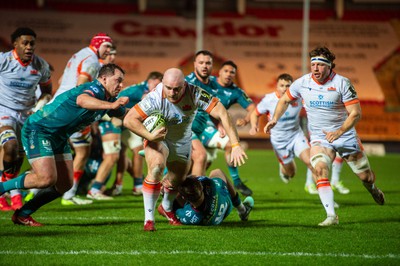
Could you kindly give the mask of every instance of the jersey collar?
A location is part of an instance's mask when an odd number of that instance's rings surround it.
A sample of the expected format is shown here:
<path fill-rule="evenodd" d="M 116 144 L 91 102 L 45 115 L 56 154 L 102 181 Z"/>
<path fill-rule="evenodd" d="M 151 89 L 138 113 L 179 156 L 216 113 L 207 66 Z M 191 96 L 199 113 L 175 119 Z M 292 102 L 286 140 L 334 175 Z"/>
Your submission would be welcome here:
<path fill-rule="evenodd" d="M 33 54 L 31 60 L 26 63 L 23 63 L 19 57 L 15 49 L 12 52 L 12 53 L 14 57 L 21 65 L 25 67 L 29 65 L 32 61 L 34 56 Z"/>
<path fill-rule="evenodd" d="M 314 75 L 312 75 L 312 79 L 319 85 L 323 85 L 329 81 L 333 79 L 336 74 L 334 71 L 331 71 L 331 72 L 328 76 L 324 81 L 320 83 L 319 81 L 315 79 Z"/>

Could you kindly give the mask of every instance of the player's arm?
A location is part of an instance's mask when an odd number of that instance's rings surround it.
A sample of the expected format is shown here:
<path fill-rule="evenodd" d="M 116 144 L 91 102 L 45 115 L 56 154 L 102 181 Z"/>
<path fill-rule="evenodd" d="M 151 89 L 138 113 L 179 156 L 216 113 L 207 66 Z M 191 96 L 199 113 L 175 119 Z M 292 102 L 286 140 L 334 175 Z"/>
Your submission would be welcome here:
<path fill-rule="evenodd" d="M 78 86 L 85 83 L 90 82 L 91 82 L 91 81 L 88 75 L 82 74 L 81 73 L 78 77 L 76 86 Z"/>
<path fill-rule="evenodd" d="M 218 102 L 211 111 L 210 114 L 213 117 L 219 120 L 222 124 L 228 136 L 231 143 L 232 148 L 231 155 L 231 162 L 235 167 L 241 165 L 245 163 L 245 158 L 248 159 L 246 154 L 240 145 L 237 131 L 232 122 L 232 120 L 229 114 L 223 105 L 219 102 Z"/>
<path fill-rule="evenodd" d="M 362 114 L 360 103 L 358 101 L 356 102 L 351 104 L 345 105 L 345 107 L 348 113 L 348 116 L 342 125 L 338 130 L 331 132 L 322 131 L 327 135 L 325 137 L 327 141 L 332 142 L 337 139 L 342 135 L 349 130 L 354 127 L 361 118 Z"/>
<path fill-rule="evenodd" d="M 255 135 L 259 130 L 258 129 L 259 115 L 256 108 L 250 114 L 250 123 L 251 127 L 249 131 L 250 136 L 251 135 Z"/>
<path fill-rule="evenodd" d="M 270 133 L 270 131 L 277 123 L 277 122 L 287 109 L 289 105 L 293 99 L 290 98 L 286 92 L 279 100 L 275 109 L 274 114 L 274 115 L 270 121 L 268 121 L 268 122 L 264 128 L 264 132 L 266 133 Z"/>
<path fill-rule="evenodd" d="M 165 139 L 165 138 L 167 131 L 165 127 L 162 127 L 153 131 L 154 132 L 149 132 L 143 124 L 144 119 L 146 118 L 146 114 L 142 111 L 138 105 L 135 105 L 134 107 L 130 109 L 128 113 L 126 115 L 123 121 L 123 126 L 127 128 L 134 133 L 150 141 L 155 141 L 153 142 L 159 141 Z"/>
<path fill-rule="evenodd" d="M 77 97 L 76 104 L 82 108 L 84 108 L 90 110 L 115 110 L 127 104 L 129 100 L 128 97 L 122 97 L 118 98 L 115 102 L 111 102 L 105 101 L 98 99 L 97 98 L 86 93 L 82 93 Z"/>
<path fill-rule="evenodd" d="M 255 109 L 256 105 L 253 103 L 246 108 L 247 113 L 245 117 L 243 118 L 238 118 L 236 122 L 236 125 L 239 126 L 246 126 L 250 121 L 251 114 Z"/>

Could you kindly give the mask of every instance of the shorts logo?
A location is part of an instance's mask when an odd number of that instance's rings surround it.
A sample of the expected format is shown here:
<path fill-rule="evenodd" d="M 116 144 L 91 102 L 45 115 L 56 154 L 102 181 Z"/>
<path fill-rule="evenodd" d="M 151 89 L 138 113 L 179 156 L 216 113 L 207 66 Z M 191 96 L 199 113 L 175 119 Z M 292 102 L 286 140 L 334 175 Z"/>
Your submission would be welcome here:
<path fill-rule="evenodd" d="M 47 140 L 42 140 L 42 144 L 45 149 L 48 150 L 52 150 L 51 147 L 51 145 L 49 141 Z"/>

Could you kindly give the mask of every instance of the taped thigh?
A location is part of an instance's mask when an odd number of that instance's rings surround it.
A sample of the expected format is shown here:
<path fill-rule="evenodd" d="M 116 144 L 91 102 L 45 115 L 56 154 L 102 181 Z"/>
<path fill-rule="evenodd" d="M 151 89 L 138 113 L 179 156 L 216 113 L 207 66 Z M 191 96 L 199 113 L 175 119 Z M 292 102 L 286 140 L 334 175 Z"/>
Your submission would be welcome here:
<path fill-rule="evenodd" d="M 323 153 L 318 153 L 310 158 L 310 162 L 314 169 L 319 162 L 322 162 L 326 164 L 329 170 L 332 162 L 329 156 Z"/>
<path fill-rule="evenodd" d="M 7 129 L 0 133 L 0 145 L 4 145 L 7 142 L 13 140 L 17 140 L 17 136 L 13 129 Z"/>
<path fill-rule="evenodd" d="M 370 169 L 370 166 L 368 158 L 367 158 L 364 153 L 363 156 L 359 159 L 356 161 L 349 161 L 347 162 L 349 166 L 355 174 L 358 174 L 366 171 Z"/>
<path fill-rule="evenodd" d="M 104 153 L 107 154 L 112 154 L 119 153 L 121 149 L 121 140 L 119 139 L 117 140 L 105 141 L 104 140 L 102 144 Z"/>

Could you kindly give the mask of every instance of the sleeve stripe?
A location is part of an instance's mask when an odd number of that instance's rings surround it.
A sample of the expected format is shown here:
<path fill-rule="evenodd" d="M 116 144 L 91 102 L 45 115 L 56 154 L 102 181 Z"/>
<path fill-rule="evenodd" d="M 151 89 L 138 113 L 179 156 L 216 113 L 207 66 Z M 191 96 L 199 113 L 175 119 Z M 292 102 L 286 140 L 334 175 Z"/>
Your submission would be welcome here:
<path fill-rule="evenodd" d="M 345 107 L 346 106 L 359 103 L 359 99 L 355 99 L 351 100 L 347 102 L 344 103 Z"/>
<path fill-rule="evenodd" d="M 213 97 L 211 102 L 210 104 L 205 111 L 208 113 L 210 113 L 212 110 L 216 105 L 219 101 L 219 99 L 215 97 Z"/>
<path fill-rule="evenodd" d="M 146 119 L 148 116 L 140 107 L 137 103 L 134 107 L 134 108 L 139 114 L 143 119 Z"/>
<path fill-rule="evenodd" d="M 294 100 L 297 99 L 290 94 L 290 90 L 288 90 L 290 89 L 286 90 L 286 95 L 292 100 Z"/>

